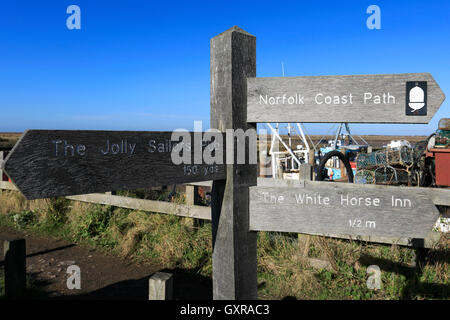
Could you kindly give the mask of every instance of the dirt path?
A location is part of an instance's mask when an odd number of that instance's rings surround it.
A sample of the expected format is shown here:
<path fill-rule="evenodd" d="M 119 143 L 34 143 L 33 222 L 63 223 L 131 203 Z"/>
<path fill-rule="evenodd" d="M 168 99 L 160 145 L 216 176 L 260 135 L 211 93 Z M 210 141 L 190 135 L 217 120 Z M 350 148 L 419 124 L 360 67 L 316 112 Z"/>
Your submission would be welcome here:
<path fill-rule="evenodd" d="M 161 267 L 144 264 L 140 264 L 114 256 L 86 246 L 76 245 L 65 241 L 32 235 L 9 228 L 0 228 L 0 257 L 3 262 L 3 243 L 5 239 L 25 238 L 27 254 L 27 274 L 32 277 L 34 283 L 43 293 L 42 298 L 47 299 L 148 299 L 148 279 L 154 272 L 161 271 Z M 177 269 L 173 270 L 164 270 L 174 274 L 174 299 L 209 299 L 212 291 L 209 279 L 193 275 L 187 270 Z M 80 267 L 81 273 L 81 290 L 68 290 L 66 283 L 68 278 L 67 269 L 71 265 L 76 265 Z"/>

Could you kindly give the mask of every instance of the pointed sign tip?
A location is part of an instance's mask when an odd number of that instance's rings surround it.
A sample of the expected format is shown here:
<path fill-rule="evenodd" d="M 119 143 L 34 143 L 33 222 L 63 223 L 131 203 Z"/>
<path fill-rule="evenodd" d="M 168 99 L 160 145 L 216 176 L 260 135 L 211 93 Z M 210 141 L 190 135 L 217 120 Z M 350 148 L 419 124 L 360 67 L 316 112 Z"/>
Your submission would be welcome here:
<path fill-rule="evenodd" d="M 215 38 L 228 34 L 237 33 L 239 33 L 253 37 L 254 37 L 253 35 L 244 30 L 237 26 L 234 26 L 229 29 L 225 31 L 214 37 Z"/>
<path fill-rule="evenodd" d="M 243 33 L 248 35 L 252 35 L 251 34 L 237 26 L 234 26 L 227 31 L 232 32 L 236 32 Z"/>

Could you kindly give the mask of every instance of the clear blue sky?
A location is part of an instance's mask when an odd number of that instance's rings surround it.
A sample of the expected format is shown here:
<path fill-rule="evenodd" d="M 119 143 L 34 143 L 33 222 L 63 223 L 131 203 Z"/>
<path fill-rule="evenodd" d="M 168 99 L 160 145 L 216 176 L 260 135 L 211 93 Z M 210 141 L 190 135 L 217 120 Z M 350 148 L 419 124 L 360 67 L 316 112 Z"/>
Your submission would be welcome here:
<path fill-rule="evenodd" d="M 257 76 L 281 76 L 281 62 L 285 62 L 285 76 L 401 73 L 430 72 L 448 97 L 429 125 L 352 125 L 353 131 L 362 134 L 428 134 L 434 131 L 440 118 L 450 116 L 450 1 L 420 1 L 414 0 L 378 1 L 157 1 L 46 0 L 32 1 L 2 1 L 0 8 L 0 104 L 1 112 L 0 131 L 22 131 L 28 129 L 168 130 L 181 128 L 193 129 L 193 120 L 204 120 L 204 129 L 209 128 L 209 49 L 210 39 L 228 28 L 237 25 L 257 37 Z M 374 3 L 381 8 L 381 30 L 369 30 L 366 26 L 366 8 Z M 67 6 L 75 4 L 81 8 L 81 30 L 68 30 L 66 26 Z M 307 125 L 308 131 L 315 134 L 325 133 L 331 125 Z"/>

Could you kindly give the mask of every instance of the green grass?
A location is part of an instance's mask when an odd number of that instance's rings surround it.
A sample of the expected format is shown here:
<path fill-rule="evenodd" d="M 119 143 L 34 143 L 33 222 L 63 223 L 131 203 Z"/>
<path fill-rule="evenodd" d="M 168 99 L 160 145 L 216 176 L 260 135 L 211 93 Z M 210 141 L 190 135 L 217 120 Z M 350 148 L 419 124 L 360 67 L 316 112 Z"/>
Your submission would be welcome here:
<path fill-rule="evenodd" d="M 305 236 L 298 242 L 295 234 L 284 234 L 258 232 L 258 276 L 259 290 L 258 294 L 261 299 L 282 299 L 288 297 L 294 297 L 298 299 L 348 299 L 355 300 L 378 299 L 448 299 L 450 295 L 450 239 L 449 234 L 443 237 L 438 247 L 428 252 L 424 265 L 419 271 L 410 266 L 414 263 L 414 249 L 403 247 L 325 238 L 311 235 L 308 256 L 329 261 L 332 269 L 314 270 L 303 256 Z M 60 199 L 32 202 L 24 201 L 18 193 L 12 192 L 0 194 L 1 207 L 8 212 L 0 212 L 0 226 L 10 226 L 38 234 L 51 236 L 85 244 L 144 263 L 157 264 L 163 268 L 177 268 L 187 270 L 193 274 L 208 277 L 212 277 L 212 257 L 211 223 L 207 222 L 197 228 L 193 228 L 190 219 L 171 215 L 153 214 L 107 206 L 88 204 Z M 381 272 L 381 290 L 368 289 L 366 283 L 368 278 L 367 267 L 372 264 L 379 265 Z M 159 195 L 162 199 L 167 196 Z"/>

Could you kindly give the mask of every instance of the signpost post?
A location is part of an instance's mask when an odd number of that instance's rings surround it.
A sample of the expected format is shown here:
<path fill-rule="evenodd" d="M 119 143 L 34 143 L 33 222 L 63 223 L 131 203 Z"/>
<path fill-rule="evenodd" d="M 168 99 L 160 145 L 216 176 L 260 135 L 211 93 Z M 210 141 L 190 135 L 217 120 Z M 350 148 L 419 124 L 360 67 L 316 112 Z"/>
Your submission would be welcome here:
<path fill-rule="evenodd" d="M 213 181 L 211 209 L 213 240 L 213 299 L 257 299 L 257 254 L 256 250 L 257 234 L 249 231 L 248 209 L 249 201 L 248 187 L 256 185 L 257 171 L 257 164 L 227 164 L 226 179 Z M 228 129 L 256 129 L 256 125 L 246 123 L 246 78 L 256 76 L 256 38 L 239 28 L 234 27 L 211 39 L 211 127 L 224 132 Z"/>

